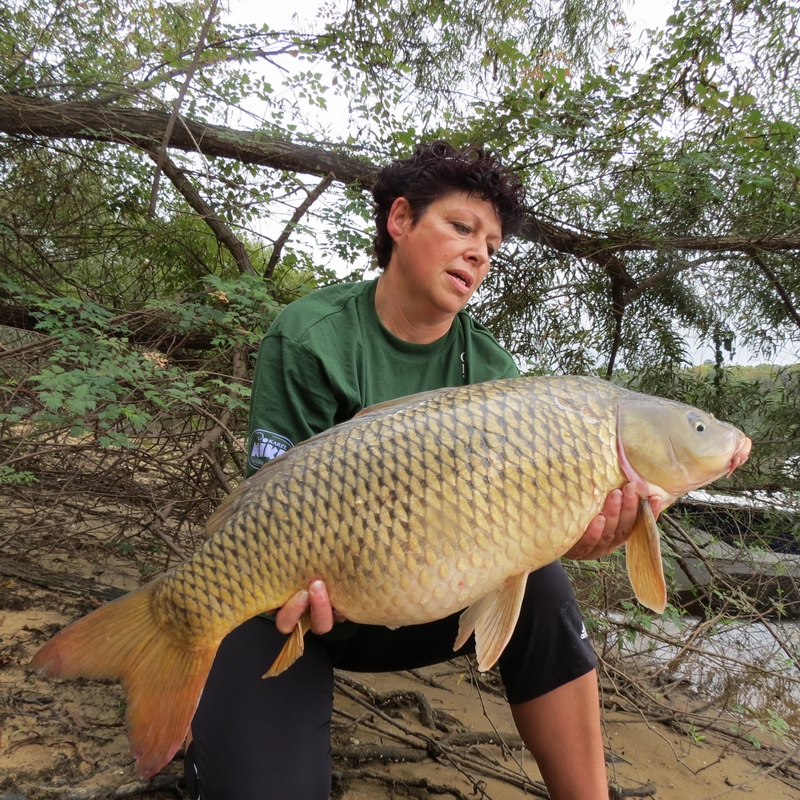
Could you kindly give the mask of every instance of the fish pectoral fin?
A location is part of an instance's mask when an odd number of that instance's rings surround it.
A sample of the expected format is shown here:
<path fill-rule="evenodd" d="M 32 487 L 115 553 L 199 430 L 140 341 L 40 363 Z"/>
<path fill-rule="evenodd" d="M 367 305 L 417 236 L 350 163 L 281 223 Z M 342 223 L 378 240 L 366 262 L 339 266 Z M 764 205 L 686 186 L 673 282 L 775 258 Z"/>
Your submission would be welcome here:
<path fill-rule="evenodd" d="M 311 627 L 311 612 L 307 610 L 300 619 L 288 637 L 282 649 L 268 671 L 261 678 L 267 678 L 274 677 L 280 674 L 290 667 L 295 661 L 303 655 L 304 649 L 304 636 Z"/>
<path fill-rule="evenodd" d="M 454 652 L 458 650 L 465 645 L 470 636 L 474 631 L 478 620 L 484 612 L 494 601 L 500 593 L 498 589 L 478 601 L 464 610 L 459 618 L 459 628 L 457 637 L 453 647 Z"/>
<path fill-rule="evenodd" d="M 626 544 L 626 564 L 630 581 L 637 598 L 641 604 L 658 613 L 663 613 L 667 603 L 667 594 L 660 548 L 659 532 L 648 499 L 639 499 L 639 512 L 631 535 Z"/>
<path fill-rule="evenodd" d="M 465 644 L 470 635 L 474 630 L 476 643 L 476 653 L 479 671 L 485 671 L 491 668 L 502 653 L 513 633 L 520 611 L 529 573 L 527 571 L 508 578 L 502 587 L 466 609 L 460 617 L 459 632 L 453 650 L 457 650 Z"/>

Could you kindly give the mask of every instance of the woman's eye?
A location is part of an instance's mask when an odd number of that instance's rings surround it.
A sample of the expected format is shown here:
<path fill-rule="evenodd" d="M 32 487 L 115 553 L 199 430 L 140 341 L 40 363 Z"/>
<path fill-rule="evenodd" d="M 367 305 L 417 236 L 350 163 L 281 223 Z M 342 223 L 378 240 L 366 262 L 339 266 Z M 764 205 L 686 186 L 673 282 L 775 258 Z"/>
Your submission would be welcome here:
<path fill-rule="evenodd" d="M 469 234 L 470 230 L 469 226 L 461 223 L 453 223 L 455 228 L 459 233 L 464 234 Z"/>

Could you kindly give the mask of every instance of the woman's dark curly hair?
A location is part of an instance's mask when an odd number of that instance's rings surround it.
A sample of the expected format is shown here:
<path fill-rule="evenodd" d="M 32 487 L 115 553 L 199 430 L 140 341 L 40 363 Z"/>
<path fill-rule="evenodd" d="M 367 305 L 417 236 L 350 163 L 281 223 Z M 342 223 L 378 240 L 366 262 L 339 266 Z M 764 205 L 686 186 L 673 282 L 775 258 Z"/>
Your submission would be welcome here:
<path fill-rule="evenodd" d="M 381 170 L 372 189 L 375 206 L 374 216 L 378 232 L 373 241 L 379 267 L 384 268 L 389 264 L 394 242 L 387 229 L 388 213 L 397 197 L 404 197 L 410 205 L 415 225 L 429 205 L 438 198 L 453 192 L 464 192 L 477 198 L 491 202 L 501 222 L 503 238 L 518 232 L 523 217 L 524 189 L 518 175 L 503 166 L 499 160 L 486 154 L 482 148 L 472 147 L 459 150 L 443 140 L 426 144 L 418 144 L 412 157 L 392 162 Z"/>

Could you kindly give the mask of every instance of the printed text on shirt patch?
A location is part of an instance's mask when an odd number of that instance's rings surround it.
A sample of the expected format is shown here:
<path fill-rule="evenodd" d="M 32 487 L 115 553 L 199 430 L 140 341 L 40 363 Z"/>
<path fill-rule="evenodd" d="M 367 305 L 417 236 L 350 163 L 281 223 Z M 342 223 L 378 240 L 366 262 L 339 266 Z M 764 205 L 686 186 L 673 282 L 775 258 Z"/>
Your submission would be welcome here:
<path fill-rule="evenodd" d="M 293 447 L 293 443 L 288 439 L 276 433 L 261 429 L 257 429 L 251 432 L 248 449 L 248 463 L 250 467 L 257 470 L 265 463 L 275 458 Z"/>

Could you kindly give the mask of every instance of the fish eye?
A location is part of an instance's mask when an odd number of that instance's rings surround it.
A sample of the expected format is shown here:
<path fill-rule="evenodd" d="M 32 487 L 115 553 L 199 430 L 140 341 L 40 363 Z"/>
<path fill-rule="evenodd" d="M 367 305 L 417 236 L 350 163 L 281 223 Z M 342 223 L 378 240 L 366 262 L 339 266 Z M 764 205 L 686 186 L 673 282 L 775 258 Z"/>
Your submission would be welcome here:
<path fill-rule="evenodd" d="M 695 431 L 702 433 L 706 430 L 706 425 L 702 418 L 698 414 L 694 413 L 690 413 L 686 416 Z"/>

